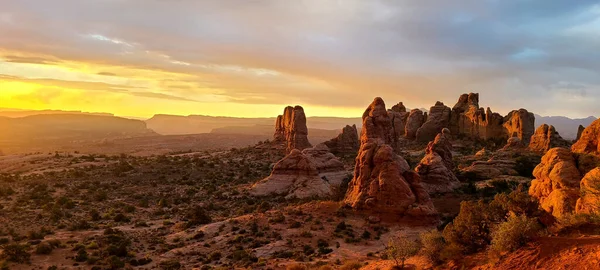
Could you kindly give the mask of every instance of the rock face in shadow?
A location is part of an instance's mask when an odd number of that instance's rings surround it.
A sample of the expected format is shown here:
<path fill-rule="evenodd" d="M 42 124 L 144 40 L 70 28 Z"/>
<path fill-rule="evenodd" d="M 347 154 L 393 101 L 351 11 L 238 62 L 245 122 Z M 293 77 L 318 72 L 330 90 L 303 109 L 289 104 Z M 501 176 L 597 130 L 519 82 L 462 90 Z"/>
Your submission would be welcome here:
<path fill-rule="evenodd" d="M 538 153 L 543 154 L 549 150 L 556 147 L 568 147 L 569 143 L 560 136 L 554 127 L 546 124 L 542 124 L 536 131 L 535 134 L 531 137 L 531 141 L 528 148 L 532 151 Z"/>
<path fill-rule="evenodd" d="M 433 107 L 431 107 L 426 121 L 417 131 L 416 136 L 416 140 L 420 142 L 428 142 L 433 140 L 437 134 L 441 132 L 443 129 L 448 127 L 450 123 L 451 111 L 449 107 L 438 101 Z"/>
<path fill-rule="evenodd" d="M 275 127 L 274 142 L 285 142 L 286 146 L 286 153 L 290 153 L 294 149 L 302 150 L 311 147 L 311 145 L 308 139 L 308 129 L 306 123 L 306 118 L 304 110 L 301 106 L 297 106 L 293 107 L 289 106 L 285 108 L 283 115 L 277 116 Z"/>
<path fill-rule="evenodd" d="M 327 197 L 331 195 L 333 187 L 339 187 L 348 174 L 344 167 L 343 163 L 332 154 L 327 147 L 322 145 L 312 148 L 308 148 L 302 151 L 295 149 L 275 165 L 270 176 L 254 184 L 251 190 L 252 194 L 257 196 L 276 195 L 283 195 L 287 198 L 292 198 Z"/>
<path fill-rule="evenodd" d="M 400 102 L 392 107 L 392 109 L 388 110 L 388 114 L 390 117 L 392 122 L 393 134 L 395 138 L 399 138 L 405 135 L 406 131 L 406 127 L 408 118 L 410 113 L 406 111 L 406 108 L 402 102 Z"/>
<path fill-rule="evenodd" d="M 580 137 L 581 139 L 582 134 L 585 129 L 586 128 L 582 125 L 579 125 L 577 133 L 577 136 L 575 142 L 579 141 Z"/>
<path fill-rule="evenodd" d="M 359 211 L 366 211 L 380 214 L 403 215 L 435 215 L 435 210 L 431 201 L 420 181 L 420 176 L 411 170 L 405 159 L 397 155 L 390 144 L 394 143 L 392 122 L 385 109 L 385 104 L 381 98 L 376 98 L 363 115 L 363 128 L 361 136 L 361 146 L 355 164 L 354 177 L 350 183 L 344 200 L 345 204 Z"/>
<path fill-rule="evenodd" d="M 566 214 L 574 212 L 579 195 L 579 188 L 582 175 L 578 169 L 575 157 L 568 149 L 562 148 L 553 148 L 546 153 L 542 158 L 541 162 L 535 169 L 533 173 L 535 178 L 532 182 L 528 193 L 534 198 L 538 199 L 542 208 L 556 217 L 561 217 Z"/>
<path fill-rule="evenodd" d="M 597 167 L 586 174 L 583 178 L 580 183 L 580 193 L 581 197 L 577 200 L 576 207 L 576 212 L 584 214 L 600 214 L 600 167 Z"/>
<path fill-rule="evenodd" d="M 426 154 L 415 170 L 420 176 L 424 187 L 430 193 L 443 193 L 452 191 L 460 185 L 459 181 L 453 172 L 454 165 L 452 158 L 452 145 L 450 141 L 450 129 L 443 129 L 441 133 L 436 136 L 435 140 L 429 143 L 426 150 Z"/>
<path fill-rule="evenodd" d="M 407 119 L 406 125 L 405 128 L 405 137 L 412 140 L 416 139 L 417 132 L 420 127 L 425 123 L 425 118 L 426 120 L 425 114 L 419 109 L 414 109 L 412 110 L 411 110 Z"/>
<path fill-rule="evenodd" d="M 591 125 L 584 129 L 579 139 L 571 148 L 574 153 L 585 153 L 597 155 L 600 153 L 600 119 L 595 121 Z"/>
<path fill-rule="evenodd" d="M 343 128 L 341 133 L 337 137 L 323 143 L 328 147 L 332 153 L 337 154 L 352 154 L 357 152 L 360 146 L 360 143 L 357 130 L 356 125 L 351 126 L 347 125 L 347 126 Z"/>

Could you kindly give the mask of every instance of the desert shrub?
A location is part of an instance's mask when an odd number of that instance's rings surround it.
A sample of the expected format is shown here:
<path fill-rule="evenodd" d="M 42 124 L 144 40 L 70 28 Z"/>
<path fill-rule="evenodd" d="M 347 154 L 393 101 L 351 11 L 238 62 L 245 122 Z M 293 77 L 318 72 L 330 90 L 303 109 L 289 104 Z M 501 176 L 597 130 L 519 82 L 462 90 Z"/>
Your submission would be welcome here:
<path fill-rule="evenodd" d="M 406 237 L 398 237 L 390 240 L 386 248 L 387 255 L 389 259 L 393 259 L 396 265 L 404 269 L 405 261 L 409 258 L 416 255 L 420 248 L 418 242 L 411 240 Z"/>
<path fill-rule="evenodd" d="M 494 197 L 494 203 L 501 207 L 505 213 L 520 215 L 525 215 L 528 217 L 537 217 L 543 215 L 542 211 L 539 206 L 539 202 L 531 197 L 525 190 L 524 186 L 520 185 L 517 189 L 509 194 L 499 194 Z"/>
<path fill-rule="evenodd" d="M 76 256 L 75 257 L 75 261 L 78 262 L 84 262 L 88 260 L 88 254 L 85 249 L 79 249 Z"/>
<path fill-rule="evenodd" d="M 117 269 L 124 268 L 125 266 L 125 264 L 119 257 L 115 256 L 110 256 L 107 260 L 107 262 L 110 268 L 108 269 Z"/>
<path fill-rule="evenodd" d="M 47 242 L 43 242 L 39 244 L 36 247 L 35 253 L 41 255 L 47 255 L 51 253 L 53 251 L 54 247 L 48 243 Z"/>
<path fill-rule="evenodd" d="M 295 264 L 291 264 L 286 267 L 286 270 L 306 270 L 308 269 L 305 265 L 296 263 Z"/>
<path fill-rule="evenodd" d="M 4 246 L 3 257 L 8 261 L 18 263 L 28 263 L 30 260 L 31 255 L 30 254 L 28 250 L 30 246 L 23 244 L 22 244 L 15 243 Z"/>
<path fill-rule="evenodd" d="M 166 261 L 161 261 L 159 265 L 162 270 L 176 270 L 181 268 L 181 265 L 179 261 L 175 260 L 168 260 Z"/>
<path fill-rule="evenodd" d="M 203 208 L 199 207 L 195 207 L 192 209 L 190 209 L 186 215 L 187 220 L 188 218 L 187 226 L 189 227 L 207 224 L 211 223 L 212 221 L 211 217 L 208 214 Z"/>
<path fill-rule="evenodd" d="M 559 231 L 563 231 L 576 230 L 580 228 L 587 227 L 592 227 L 596 228 L 600 228 L 600 214 L 567 214 L 559 218 L 555 229 Z"/>
<path fill-rule="evenodd" d="M 474 202 L 462 201 L 459 214 L 451 223 L 447 225 L 443 232 L 444 239 L 448 244 L 453 244 L 468 254 L 476 252 L 487 246 L 491 241 L 490 233 L 494 224 L 502 219 L 504 215 L 500 207 L 495 206 L 492 204 L 488 204 L 482 201 Z"/>
<path fill-rule="evenodd" d="M 521 156 L 517 158 L 516 157 L 515 163 L 516 161 L 515 170 L 518 172 L 520 176 L 526 177 L 533 178 L 533 171 L 538 164 L 540 163 L 541 159 L 540 157 L 536 156 Z"/>
<path fill-rule="evenodd" d="M 498 252 L 512 252 L 525 244 L 534 237 L 539 234 L 541 227 L 536 219 L 523 216 L 510 216 L 507 221 L 500 224 L 496 227 L 492 233 L 492 241 L 491 250 Z"/>
<path fill-rule="evenodd" d="M 443 237 L 442 233 L 437 230 L 433 230 L 428 232 L 425 232 L 420 235 L 421 249 L 420 253 L 426 258 L 434 265 L 441 263 L 441 254 L 445 246 L 445 241 Z"/>
<path fill-rule="evenodd" d="M 351 260 L 353 261 L 348 261 L 343 264 L 339 269 L 340 270 L 359 270 L 363 265 L 358 261 Z"/>

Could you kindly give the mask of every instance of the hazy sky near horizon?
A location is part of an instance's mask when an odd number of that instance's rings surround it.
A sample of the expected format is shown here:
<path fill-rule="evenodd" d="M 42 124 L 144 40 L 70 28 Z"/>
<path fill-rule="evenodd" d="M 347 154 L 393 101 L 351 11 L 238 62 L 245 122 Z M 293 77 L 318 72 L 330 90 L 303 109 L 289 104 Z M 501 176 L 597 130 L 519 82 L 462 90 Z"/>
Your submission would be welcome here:
<path fill-rule="evenodd" d="M 502 113 L 523 107 L 542 115 L 563 115 L 573 117 L 600 116 L 600 5 L 598 1 L 502 0 L 388 0 L 363 1 L 359 0 L 171 0 L 0 0 L 0 107 L 35 109 L 57 109 L 112 112 L 121 115 L 147 117 L 156 113 L 240 116 L 273 116 L 280 113 L 285 105 L 303 104 L 308 116 L 359 116 L 375 96 L 382 96 L 389 106 L 400 101 L 410 108 L 430 108 L 438 99 L 452 107 L 461 93 L 480 92 L 480 105 Z"/>

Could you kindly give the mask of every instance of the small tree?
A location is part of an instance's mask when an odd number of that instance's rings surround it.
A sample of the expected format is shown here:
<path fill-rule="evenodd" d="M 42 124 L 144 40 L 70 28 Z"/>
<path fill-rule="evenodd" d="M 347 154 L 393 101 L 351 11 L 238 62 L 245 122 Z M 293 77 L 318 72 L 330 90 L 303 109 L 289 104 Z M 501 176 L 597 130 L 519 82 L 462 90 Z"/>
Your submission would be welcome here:
<path fill-rule="evenodd" d="M 390 239 L 387 247 L 387 251 L 388 257 L 393 259 L 395 262 L 397 267 L 400 267 L 400 269 L 404 269 L 405 261 L 409 258 L 416 255 L 420 248 L 418 242 L 411 240 L 406 237 L 399 237 L 394 239 L 394 238 Z"/>
<path fill-rule="evenodd" d="M 420 237 L 422 247 L 421 250 L 421 254 L 425 257 L 432 263 L 435 265 L 439 264 L 441 261 L 441 254 L 446 244 L 444 239 L 442 233 L 436 230 L 431 231 L 422 233 Z"/>

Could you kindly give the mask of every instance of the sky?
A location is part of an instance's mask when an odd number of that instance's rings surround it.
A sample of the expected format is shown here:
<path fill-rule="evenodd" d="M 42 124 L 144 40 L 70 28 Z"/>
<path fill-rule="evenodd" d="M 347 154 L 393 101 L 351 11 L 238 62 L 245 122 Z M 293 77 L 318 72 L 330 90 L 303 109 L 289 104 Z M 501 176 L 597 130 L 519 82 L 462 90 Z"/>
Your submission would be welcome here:
<path fill-rule="evenodd" d="M 84 0 L 0 0 L 0 108 L 77 110 L 113 113 L 124 116 L 149 117 L 157 113 L 186 115 L 193 114 L 247 117 L 270 117 L 281 113 L 285 105 L 303 105 L 308 116 L 330 116 L 359 117 L 375 96 L 383 97 L 389 106 L 401 101 L 409 108 L 428 108 L 439 100 L 452 108 L 461 93 L 480 92 L 480 105 L 504 114 L 513 109 L 524 108 L 542 115 L 562 115 L 572 117 L 600 116 L 600 5 L 598 1 L 510 0 L 370 0 Z"/>

